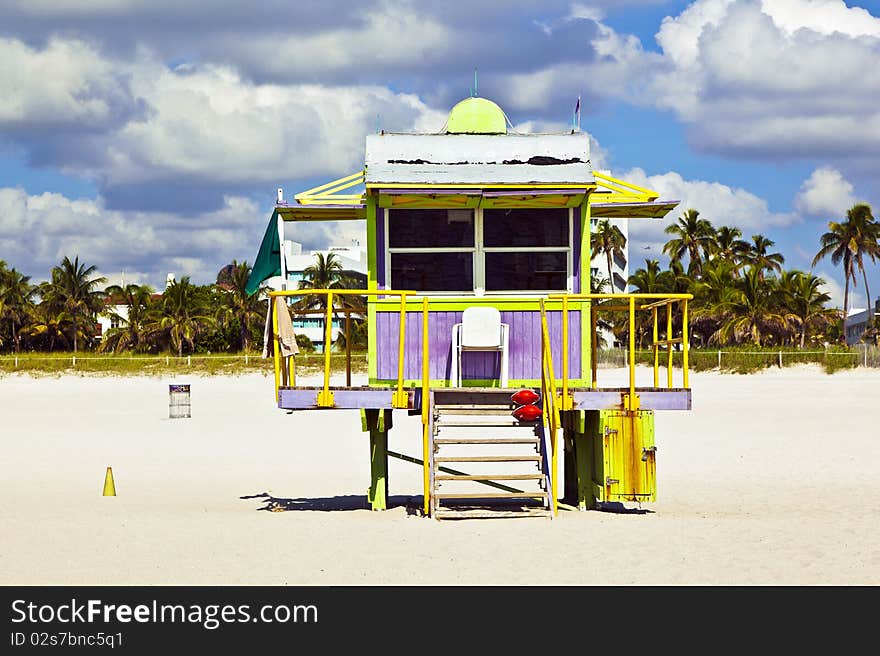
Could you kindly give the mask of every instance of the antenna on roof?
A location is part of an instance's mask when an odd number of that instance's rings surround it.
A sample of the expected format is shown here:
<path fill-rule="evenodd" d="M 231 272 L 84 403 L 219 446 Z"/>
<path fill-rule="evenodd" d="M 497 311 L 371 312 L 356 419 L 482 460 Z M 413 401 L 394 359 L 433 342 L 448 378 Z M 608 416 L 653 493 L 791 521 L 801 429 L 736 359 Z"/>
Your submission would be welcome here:
<path fill-rule="evenodd" d="M 477 68 L 475 68 L 474 71 L 474 82 L 471 94 L 472 97 L 477 97 L 478 95 L 478 75 Z"/>

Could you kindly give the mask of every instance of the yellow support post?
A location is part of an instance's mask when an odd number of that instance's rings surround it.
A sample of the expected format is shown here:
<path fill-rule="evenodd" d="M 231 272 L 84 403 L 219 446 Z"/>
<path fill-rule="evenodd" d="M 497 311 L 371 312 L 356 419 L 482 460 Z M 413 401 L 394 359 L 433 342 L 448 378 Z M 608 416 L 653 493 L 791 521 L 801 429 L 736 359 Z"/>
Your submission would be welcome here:
<path fill-rule="evenodd" d="M 404 293 L 400 298 L 400 309 L 398 353 L 398 367 L 397 388 L 392 397 L 392 407 L 406 409 L 408 405 L 408 394 L 403 390 L 405 346 L 406 322 L 406 302 L 407 298 Z"/>
<path fill-rule="evenodd" d="M 597 314 L 597 307 L 595 301 L 590 301 L 591 340 L 591 388 L 595 389 L 597 386 L 597 361 L 598 357 Z"/>
<path fill-rule="evenodd" d="M 658 369 L 659 365 L 658 342 L 658 318 L 657 307 L 653 307 L 652 311 L 653 329 L 652 333 L 653 343 L 653 384 L 655 388 L 659 388 L 659 374 Z"/>
<path fill-rule="evenodd" d="M 329 390 L 330 383 L 331 361 L 332 331 L 332 323 L 333 291 L 327 293 L 327 302 L 325 318 L 324 363 L 324 375 L 323 390 L 318 394 L 317 403 L 318 407 L 333 407 L 334 403 L 333 392 Z"/>
<path fill-rule="evenodd" d="M 429 515 L 430 496 L 429 443 L 429 403 L 430 373 L 429 360 L 430 356 L 428 298 L 423 298 L 422 303 L 422 400 L 423 446 L 423 485 L 424 515 Z"/>
<path fill-rule="evenodd" d="M 563 296 L 562 301 L 562 374 L 563 378 L 562 385 L 562 410 L 570 410 L 572 404 L 568 392 L 569 364 L 569 336 L 568 313 L 568 300 L 567 296 Z"/>
<path fill-rule="evenodd" d="M 275 393 L 275 402 L 278 403 L 278 397 L 280 385 L 280 350 L 278 340 L 278 329 L 277 302 L 275 298 L 271 298 L 269 303 L 272 303 L 271 310 L 273 319 L 272 326 L 273 332 L 272 336 L 273 346 L 274 371 Z"/>
<path fill-rule="evenodd" d="M 667 357 L 667 388 L 673 388 L 673 359 L 672 342 L 670 341 L 672 338 L 672 314 L 673 304 L 669 302 L 666 306 L 667 316 L 666 341 Z"/>
<path fill-rule="evenodd" d="M 635 397 L 635 335 L 636 331 L 635 314 L 635 296 L 629 297 L 629 400 L 631 405 Z"/>
<path fill-rule="evenodd" d="M 542 380 L 544 376 L 544 369 L 543 362 L 546 362 L 546 368 L 547 390 L 544 394 L 544 409 L 550 434 L 551 452 L 551 496 L 554 516 L 558 514 L 558 459 L 557 446 L 558 410 L 556 403 L 556 387 L 551 344 L 546 316 L 545 306 L 543 298 L 540 303 L 542 330 Z"/>
<path fill-rule="evenodd" d="M 689 372 L 688 353 L 689 345 L 688 322 L 688 299 L 686 298 L 682 300 L 683 307 L 682 328 L 682 347 L 683 361 L 682 365 L 683 369 L 683 388 L 689 388 Z"/>

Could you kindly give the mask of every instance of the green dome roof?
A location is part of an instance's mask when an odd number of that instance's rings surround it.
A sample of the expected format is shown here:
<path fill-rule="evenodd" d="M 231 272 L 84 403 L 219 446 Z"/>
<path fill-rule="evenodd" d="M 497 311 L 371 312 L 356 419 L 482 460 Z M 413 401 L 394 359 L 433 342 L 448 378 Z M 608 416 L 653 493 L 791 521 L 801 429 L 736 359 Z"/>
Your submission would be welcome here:
<path fill-rule="evenodd" d="M 458 134 L 507 134 L 507 119 L 502 109 L 492 101 L 477 97 L 470 97 L 456 104 L 450 112 L 447 122 L 447 133 Z"/>

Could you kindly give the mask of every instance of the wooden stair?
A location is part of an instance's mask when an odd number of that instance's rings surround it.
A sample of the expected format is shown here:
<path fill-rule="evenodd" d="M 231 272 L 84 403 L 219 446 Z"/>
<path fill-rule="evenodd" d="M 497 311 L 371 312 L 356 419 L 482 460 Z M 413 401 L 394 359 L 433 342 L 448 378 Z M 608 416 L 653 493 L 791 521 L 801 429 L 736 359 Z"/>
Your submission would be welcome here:
<path fill-rule="evenodd" d="M 431 515 L 437 519 L 495 518 L 510 517 L 551 517 L 548 468 L 542 422 L 520 422 L 511 415 L 516 406 L 509 400 L 515 389 L 480 389 L 456 388 L 432 390 L 429 443 L 431 482 Z M 444 466 L 449 463 L 468 463 L 467 472 L 460 472 Z"/>

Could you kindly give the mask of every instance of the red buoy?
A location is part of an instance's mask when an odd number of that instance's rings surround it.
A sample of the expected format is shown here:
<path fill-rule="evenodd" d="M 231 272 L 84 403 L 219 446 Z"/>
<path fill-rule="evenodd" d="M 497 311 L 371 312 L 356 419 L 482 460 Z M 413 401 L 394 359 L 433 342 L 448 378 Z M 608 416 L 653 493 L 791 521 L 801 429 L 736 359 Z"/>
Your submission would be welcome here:
<path fill-rule="evenodd" d="M 543 413 L 539 407 L 529 404 L 531 405 L 524 405 L 519 407 L 512 413 L 514 417 L 520 421 L 533 421 L 541 417 Z"/>
<path fill-rule="evenodd" d="M 539 395 L 531 389 L 522 389 L 511 395 L 511 401 L 518 405 L 525 405 L 532 404 L 539 400 Z"/>

